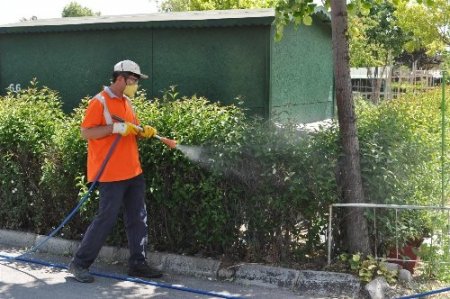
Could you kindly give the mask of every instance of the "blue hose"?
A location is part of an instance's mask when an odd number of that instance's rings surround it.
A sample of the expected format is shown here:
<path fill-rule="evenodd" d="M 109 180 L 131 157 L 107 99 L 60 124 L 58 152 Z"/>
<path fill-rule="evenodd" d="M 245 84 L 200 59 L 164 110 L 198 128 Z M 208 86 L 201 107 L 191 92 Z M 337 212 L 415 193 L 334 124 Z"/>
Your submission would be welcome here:
<path fill-rule="evenodd" d="M 234 299 L 240 299 L 243 297 L 238 297 L 229 295 L 225 295 L 217 293 L 212 291 L 208 291 L 186 287 L 179 286 L 147 280 L 142 279 L 118 274 L 113 274 L 101 272 L 94 271 L 90 271 L 91 274 L 100 277 L 108 278 L 122 281 L 126 281 L 159 287 L 181 291 L 193 293 L 201 295 L 212 296 L 217 298 Z M 69 269 L 66 265 L 55 263 L 51 263 L 37 259 L 28 258 L 24 258 L 20 256 L 15 257 L 2 255 L 0 253 L 0 258 L 3 259 L 22 262 L 27 263 L 31 263 L 58 269 Z"/>
<path fill-rule="evenodd" d="M 446 287 L 446 288 L 435 290 L 430 291 L 417 294 L 405 296 L 399 297 L 396 299 L 407 299 L 418 298 L 422 298 L 428 296 L 434 295 L 435 294 L 442 293 L 450 291 L 450 287 Z"/>
<path fill-rule="evenodd" d="M 58 227 L 51 232 L 46 238 L 26 252 L 19 256 L 20 257 L 28 254 L 35 251 L 49 240 L 65 226 L 69 220 L 71 220 L 84 203 L 89 197 L 93 190 L 97 184 L 103 172 L 117 145 L 122 135 L 118 134 L 113 142 L 104 160 L 101 165 L 99 170 L 94 179 L 90 187 L 86 193 L 77 205 L 61 223 Z"/>
<path fill-rule="evenodd" d="M 34 252 L 44 244 L 64 227 L 67 222 L 72 219 L 77 212 L 88 198 L 97 184 L 109 160 L 121 137 L 122 136 L 118 134 L 111 146 L 104 160 L 101 165 L 99 170 L 87 192 L 72 211 L 66 217 L 57 228 L 52 231 L 45 239 L 21 255 L 16 257 L 12 257 L 3 255 L 0 255 L 0 258 L 28 263 L 32 263 L 54 268 L 63 269 L 67 269 L 66 265 L 54 263 L 51 263 L 37 259 L 25 258 L 24 256 L 30 253 Z M 221 298 L 232 299 L 238 299 L 241 297 L 222 295 L 215 292 L 211 292 L 185 287 L 145 280 L 122 275 L 97 272 L 94 271 L 90 273 L 96 276 L 115 279 L 118 280 L 127 281 L 149 285 L 193 293 Z"/>

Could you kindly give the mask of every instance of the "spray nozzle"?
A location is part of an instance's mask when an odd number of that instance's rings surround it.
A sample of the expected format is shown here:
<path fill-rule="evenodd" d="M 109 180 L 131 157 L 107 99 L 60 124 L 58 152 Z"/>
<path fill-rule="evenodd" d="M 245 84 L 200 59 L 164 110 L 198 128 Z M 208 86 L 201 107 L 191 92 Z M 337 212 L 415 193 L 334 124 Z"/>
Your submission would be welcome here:
<path fill-rule="evenodd" d="M 161 141 L 165 144 L 172 149 L 176 148 L 177 146 L 177 142 L 174 140 L 164 137 L 158 136 L 160 135 L 155 135 L 155 138 L 159 139 Z"/>

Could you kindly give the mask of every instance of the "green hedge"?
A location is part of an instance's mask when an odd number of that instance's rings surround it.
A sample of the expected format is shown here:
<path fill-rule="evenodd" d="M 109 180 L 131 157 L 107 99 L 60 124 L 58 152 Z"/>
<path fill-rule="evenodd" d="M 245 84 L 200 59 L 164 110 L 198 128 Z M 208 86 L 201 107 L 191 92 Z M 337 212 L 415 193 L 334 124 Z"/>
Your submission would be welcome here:
<path fill-rule="evenodd" d="M 386 101 L 377 107 L 363 102 L 358 106 L 359 126 L 359 135 L 361 147 L 361 165 L 366 201 L 377 203 L 441 206 L 441 90 L 436 90 L 431 92 L 416 94 L 409 94 L 401 99 Z M 399 211 L 399 222 L 397 226 L 400 245 L 411 239 L 424 237 L 428 235 L 433 227 L 432 220 L 432 213 L 426 211 Z M 381 245 L 380 252 L 395 244 L 395 210 L 378 210 L 377 233 L 378 245 Z M 448 182 L 449 174 L 447 170 L 444 174 Z M 373 221 L 373 214 L 369 213 L 369 219 Z M 450 116 L 447 110 L 446 119 Z M 446 160 L 450 161 L 446 152 Z M 445 188 L 448 193 L 448 184 Z"/>
<path fill-rule="evenodd" d="M 190 160 L 180 150 L 171 150 L 156 139 L 140 141 L 139 145 L 147 186 L 147 201 L 150 241 L 153 249 L 180 253 L 212 255 L 226 255 L 248 261 L 289 262 L 314 258 L 322 253 L 325 246 L 323 239 L 328 218 L 328 205 L 340 200 L 336 183 L 338 152 L 338 131 L 336 125 L 310 133 L 300 132 L 294 124 L 279 125 L 247 117 L 245 111 L 238 106 L 223 106 L 201 97 L 180 97 L 172 87 L 159 99 L 149 101 L 143 91 L 133 102 L 141 122 L 155 126 L 160 135 L 175 139 L 192 151 L 202 151 L 198 160 Z M 56 92 L 32 83 L 29 88 L 0 98 L 0 154 L 3 162 L 0 166 L 0 227 L 30 231 L 45 234 L 50 232 L 76 204 L 87 189 L 85 177 L 86 142 L 80 138 L 79 127 L 88 99 L 84 99 L 71 115 L 65 115 L 61 109 L 61 101 Z M 439 130 L 438 92 L 408 101 L 392 101 L 377 107 L 362 103 L 358 105 L 359 127 L 363 178 L 367 199 L 373 202 L 404 203 L 433 203 L 440 198 L 437 166 Z M 79 240 L 97 210 L 98 196 L 95 192 L 79 213 L 62 231 L 61 236 Z M 121 220 L 108 239 L 108 244 L 124 246 L 127 242 Z"/>
<path fill-rule="evenodd" d="M 58 217 L 55 212 L 61 205 L 57 198 L 53 198 L 51 190 L 41 187 L 47 173 L 46 165 L 53 157 L 56 147 L 55 136 L 62 126 L 66 118 L 62 112 L 60 102 L 56 93 L 46 88 L 39 89 L 33 84 L 29 89 L 20 91 L 17 95 L 9 93 L 1 102 L 0 109 L 0 151 L 2 159 L 0 170 L 1 187 L 0 192 L 0 220 L 3 227 L 18 229 L 27 229 L 32 228 L 41 233 L 49 229 L 48 221 Z"/>

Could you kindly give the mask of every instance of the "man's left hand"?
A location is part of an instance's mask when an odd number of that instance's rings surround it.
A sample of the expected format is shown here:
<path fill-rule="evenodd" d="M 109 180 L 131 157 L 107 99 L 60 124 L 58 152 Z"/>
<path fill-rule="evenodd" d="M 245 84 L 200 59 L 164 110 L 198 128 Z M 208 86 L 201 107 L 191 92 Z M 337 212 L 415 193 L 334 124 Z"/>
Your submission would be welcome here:
<path fill-rule="evenodd" d="M 144 138 L 149 138 L 153 137 L 157 134 L 157 130 L 151 126 L 145 125 L 147 126 L 144 126 L 142 131 L 139 132 L 139 135 Z"/>

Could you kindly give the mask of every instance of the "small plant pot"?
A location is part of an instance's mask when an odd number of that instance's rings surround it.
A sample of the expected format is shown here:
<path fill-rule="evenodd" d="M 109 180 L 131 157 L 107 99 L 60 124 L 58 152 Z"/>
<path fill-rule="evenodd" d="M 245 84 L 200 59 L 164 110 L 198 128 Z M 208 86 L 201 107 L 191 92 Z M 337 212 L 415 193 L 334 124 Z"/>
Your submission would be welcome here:
<path fill-rule="evenodd" d="M 414 273 L 414 269 L 419 259 L 417 255 L 419 248 L 423 241 L 423 239 L 416 239 L 409 241 L 401 248 L 399 248 L 398 254 L 398 258 L 397 257 L 396 250 L 395 248 L 391 248 L 388 253 L 387 257 L 387 261 L 393 263 L 397 264 L 401 266 L 405 269 L 409 271 L 413 274 Z M 406 259 L 404 261 L 396 260 L 394 259 L 402 259 Z"/>

